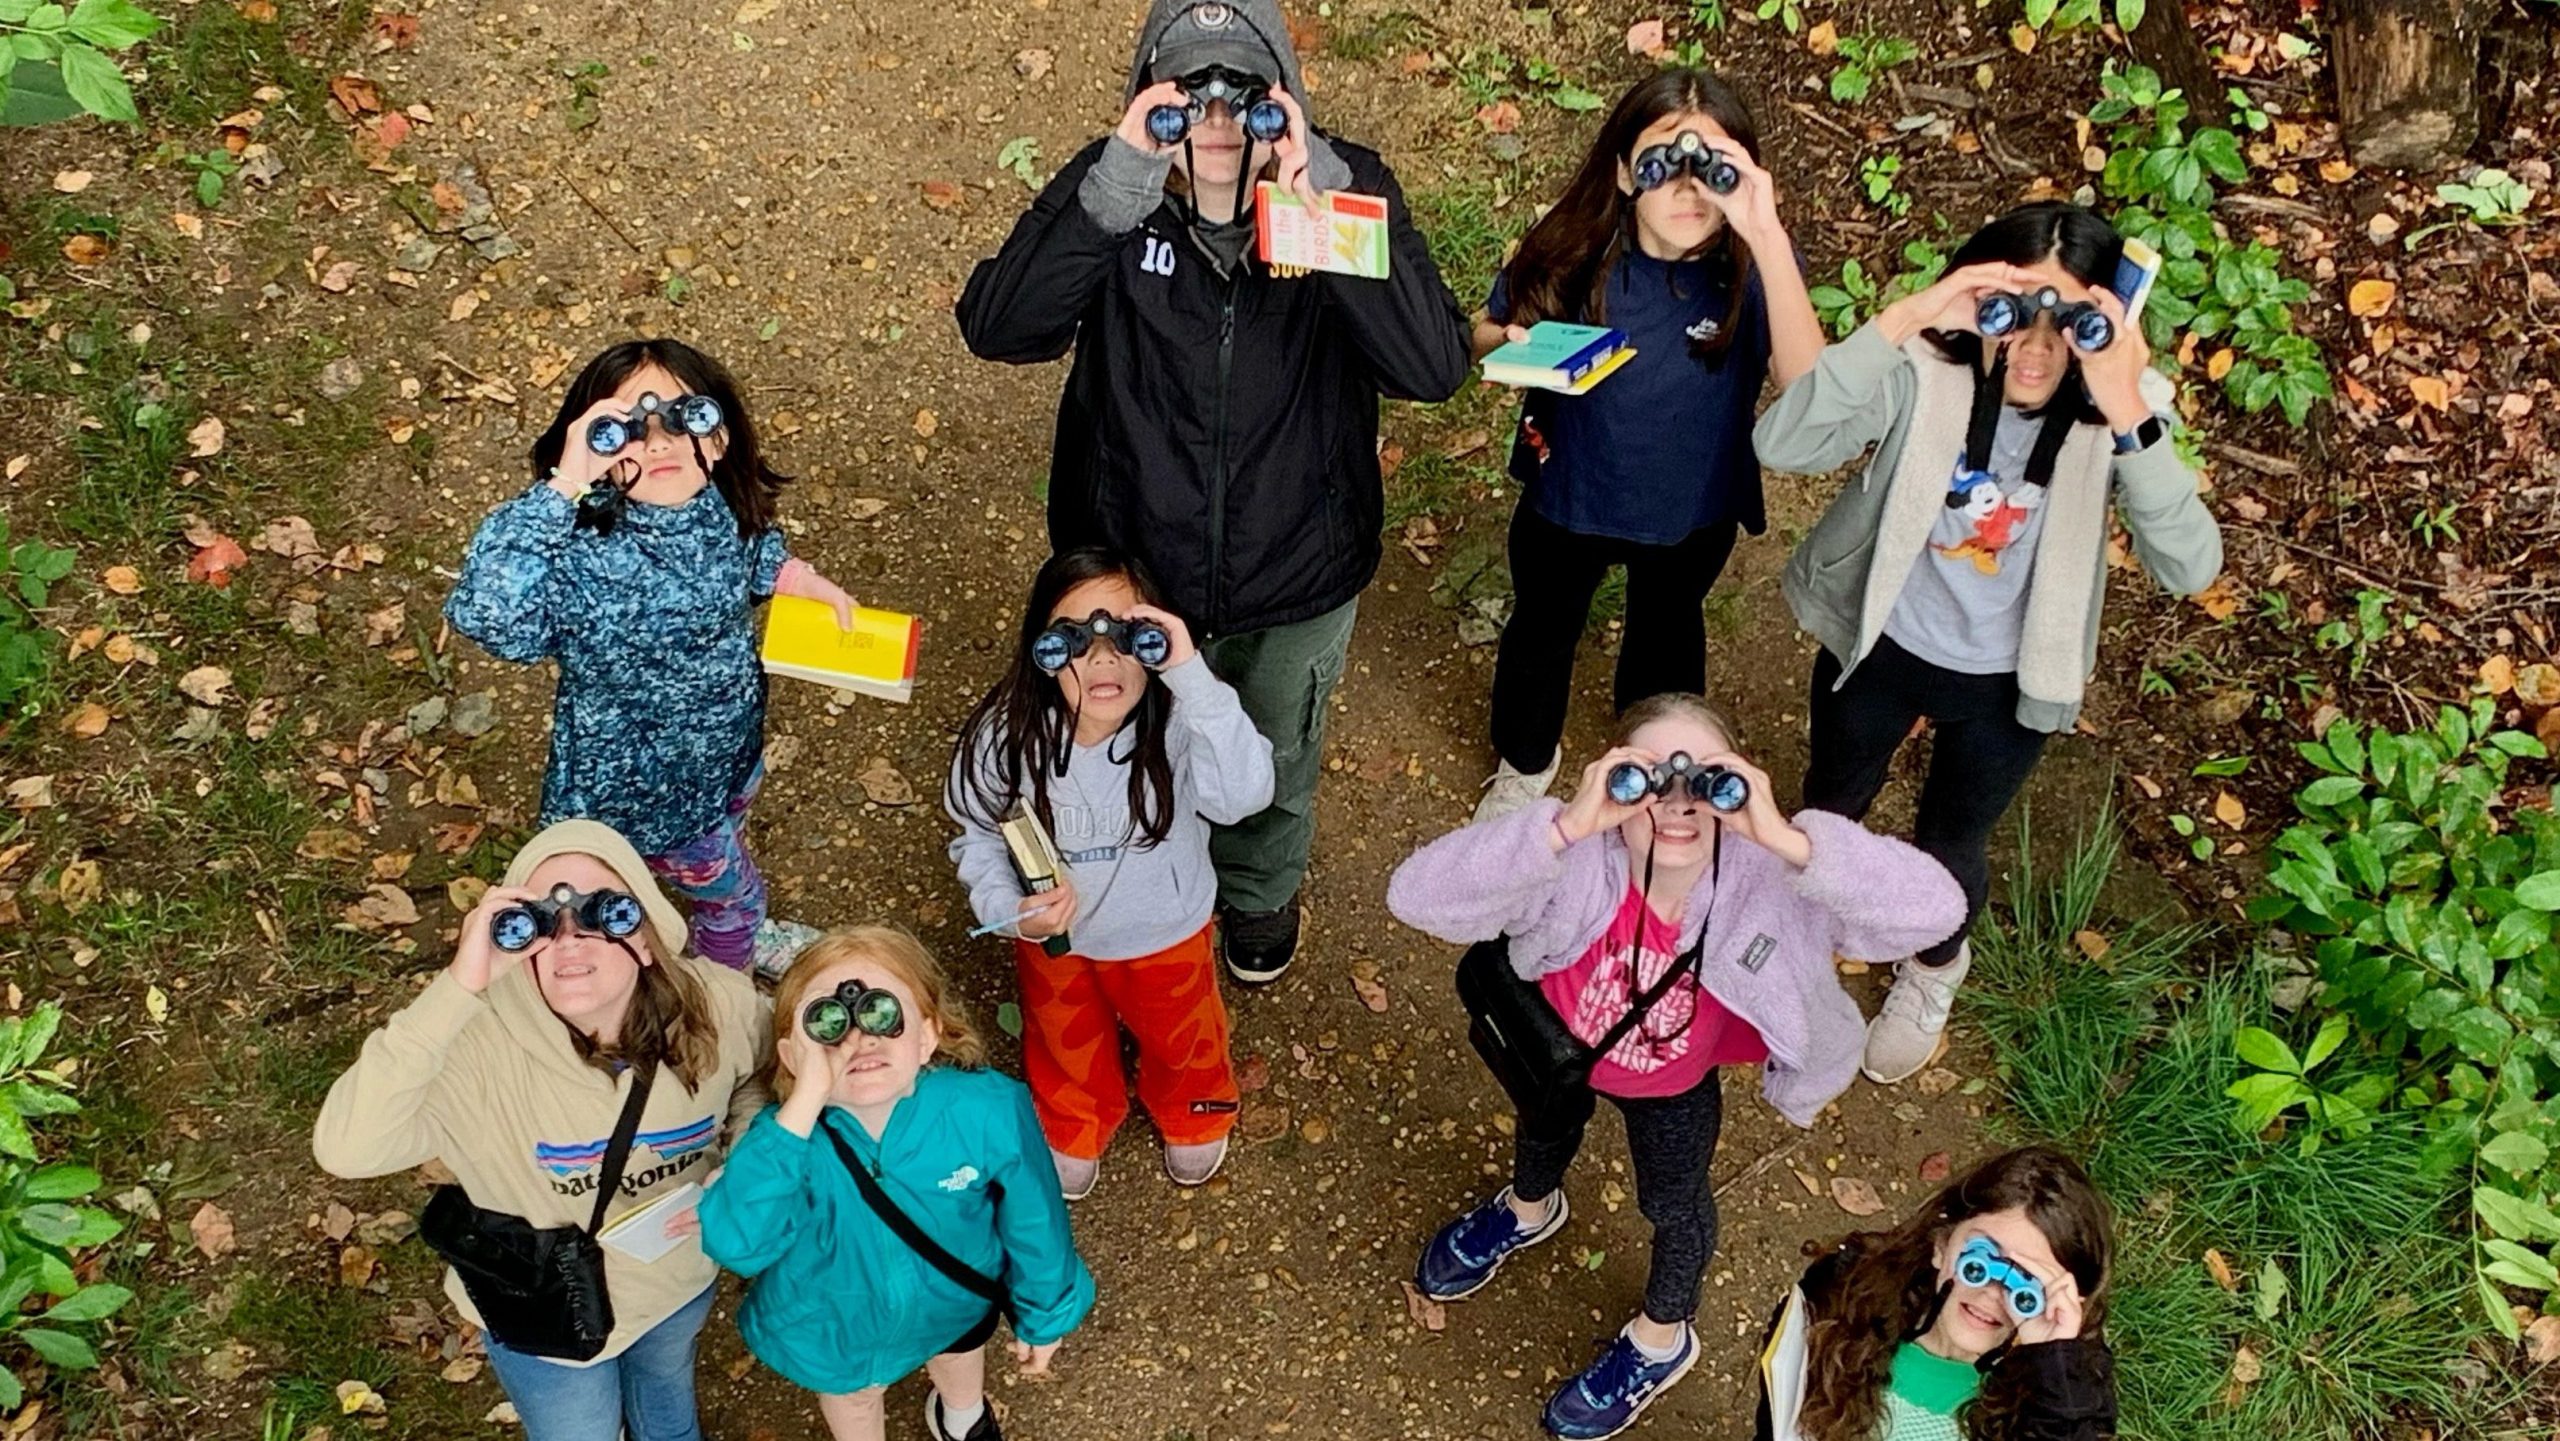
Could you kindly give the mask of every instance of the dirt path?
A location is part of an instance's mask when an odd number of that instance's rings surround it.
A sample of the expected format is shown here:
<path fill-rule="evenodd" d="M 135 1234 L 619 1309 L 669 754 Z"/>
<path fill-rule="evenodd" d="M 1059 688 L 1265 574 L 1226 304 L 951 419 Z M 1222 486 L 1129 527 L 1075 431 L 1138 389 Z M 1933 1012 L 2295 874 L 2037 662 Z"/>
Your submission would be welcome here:
<path fill-rule="evenodd" d="M 879 757 L 930 798 L 964 708 L 993 676 L 1018 596 L 1044 551 L 1039 497 L 1062 367 L 998 368 L 964 353 L 949 308 L 972 263 L 994 249 L 1030 195 L 995 159 L 1015 136 L 1035 139 L 1044 175 L 1110 122 L 1140 5 L 1077 0 L 822 6 L 814 0 L 748 0 L 738 8 L 568 2 L 428 6 L 416 46 L 366 63 L 392 106 L 433 106 L 400 158 L 417 172 L 360 195 L 307 194 L 294 233 L 243 269 L 287 282 L 252 328 L 263 345 L 342 345 L 396 402 L 387 418 L 435 437 L 420 487 L 397 450 L 377 446 L 342 478 L 347 512 L 450 566 L 486 506 L 522 485 L 523 453 L 579 360 L 625 333 L 678 333 L 738 371 L 783 466 L 803 477 L 785 502 L 795 547 L 864 598 L 929 620 L 917 704 L 837 706 L 811 686 L 776 688 L 772 773 L 754 832 L 782 914 L 826 924 L 890 916 L 918 927 L 988 1015 L 1012 989 L 1000 943 L 969 941 L 935 806 L 872 803 L 854 777 Z M 1387 871 L 1416 845 L 1463 819 L 1481 776 L 1489 647 L 1468 647 L 1432 585 L 1460 553 L 1499 536 L 1504 507 L 1478 495 L 1425 504 L 1438 545 L 1394 546 L 1368 595 L 1329 741 L 1310 929 L 1295 973 L 1272 991 L 1233 996 L 1240 1050 L 1269 1081 L 1249 1097 L 1245 1145 L 1217 1184 L 1182 1196 L 1159 1177 L 1153 1139 L 1133 1125 L 1075 1218 L 1103 1300 L 1050 1384 L 997 1383 L 1016 1435 L 1030 1437 L 1529 1436 L 1542 1398 L 1626 1318 L 1640 1290 L 1646 1240 L 1615 1120 L 1604 1114 L 1573 1176 L 1574 1225 L 1444 1320 L 1410 1314 L 1398 1287 L 1429 1231 L 1504 1173 L 1508 1114 L 1465 1046 L 1445 949 L 1393 924 L 1381 905 Z M 1649 1426 L 1729 1436 L 1749 1422 L 1751 1337 L 1808 1243 L 1851 1225 L 1827 1189 L 1833 1175 L 1869 1180 L 1894 1212 L 1910 1203 L 1923 1159 L 1980 1145 L 1965 1037 L 1927 1088 L 1856 1088 L 1808 1134 L 1759 1102 L 1756 1073 L 1731 1076 L 1718 1176 L 1725 1227 L 1699 1322 L 1708 1355 Z M 1802 771 L 1802 686 L 1811 658 L 1776 597 L 1785 537 L 1811 519 L 1821 488 L 1772 483 L 1773 534 L 1746 544 L 1718 593 L 1711 684 L 1784 791 Z M 1527 168 L 1487 158 L 1458 87 L 1406 72 L 1398 44 L 1307 48 L 1327 126 L 1381 145 L 1411 193 L 1456 182 L 1544 193 Z M 484 269 L 451 239 L 411 288 L 370 283 L 335 299 L 304 288 L 294 270 L 314 231 L 378 271 L 418 237 L 410 220 L 468 200 L 467 166 L 516 254 Z M 443 691 L 498 690 L 500 725 L 463 753 L 489 802 L 532 813 L 548 681 L 456 646 Z M 705 1415 L 718 1438 L 816 1435 L 815 1406 L 743 1356 L 725 1305 L 706 1340 Z M 306 1211 L 416 1205 L 412 1180 L 345 1186 L 300 1170 L 288 1195 L 237 1198 L 244 1246 L 311 1259 Z M 1611 21 L 1581 20 L 1562 38 L 1494 0 L 1462 0 L 1431 17 L 1449 56 L 1481 38 L 1527 53 L 1594 54 Z M 1437 412 L 1395 406 L 1389 431 L 1414 452 L 1481 448 L 1508 420 L 1480 396 Z M 2110 788 L 2092 747 L 2063 746 L 2033 788 L 2049 813 L 2087 814 Z M 1567 751 L 1587 757 L 1606 723 L 1606 658 L 1587 654 Z M 1773 153 L 1809 176 L 1827 139 L 1773 123 Z M 226 1116 L 231 1133 L 292 1140 L 307 1116 Z M 1734 30 L 1735 70 L 1785 48 L 1766 31 Z M 501 1398 L 484 1375 L 445 1413 L 478 1416 Z M 406 604 L 424 627 L 445 583 L 422 573 Z M 892 1411 L 908 1429 L 922 1399 L 910 1386 Z M 373 1011 L 317 1019 L 353 1034 Z M 404 1402 L 394 1430 L 426 1435 Z"/>

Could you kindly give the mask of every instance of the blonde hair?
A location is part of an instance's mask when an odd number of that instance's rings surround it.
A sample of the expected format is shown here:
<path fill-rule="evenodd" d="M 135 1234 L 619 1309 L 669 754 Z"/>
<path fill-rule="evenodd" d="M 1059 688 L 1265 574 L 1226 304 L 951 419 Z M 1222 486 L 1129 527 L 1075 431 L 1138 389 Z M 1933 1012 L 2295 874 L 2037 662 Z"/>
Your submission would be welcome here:
<path fill-rule="evenodd" d="M 1615 744 L 1628 745 L 1637 731 L 1654 721 L 1675 717 L 1693 720 L 1713 730 L 1730 750 L 1741 751 L 1740 738 L 1731 723 L 1701 696 L 1683 692 L 1665 692 L 1642 699 L 1626 709 L 1620 717 Z"/>
<path fill-rule="evenodd" d="M 916 1013 L 909 1021 L 931 1021 L 939 1036 L 933 1060 L 973 1069 L 985 1063 L 985 1048 L 942 968 L 918 939 L 903 928 L 889 925 L 862 925 L 832 930 L 800 951 L 777 984 L 773 1010 L 775 1048 L 764 1079 L 776 1099 L 788 1099 L 793 1079 L 781 1060 L 784 1047 L 799 1025 L 799 1017 L 821 973 L 844 963 L 860 963 L 897 979 L 914 996 Z"/>

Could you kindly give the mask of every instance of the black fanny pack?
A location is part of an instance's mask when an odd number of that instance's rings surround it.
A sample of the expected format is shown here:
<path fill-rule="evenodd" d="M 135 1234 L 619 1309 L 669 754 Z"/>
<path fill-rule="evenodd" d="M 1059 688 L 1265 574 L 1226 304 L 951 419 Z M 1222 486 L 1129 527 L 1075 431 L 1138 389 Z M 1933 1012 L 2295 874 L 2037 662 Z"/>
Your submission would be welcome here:
<path fill-rule="evenodd" d="M 654 1076 L 654 1062 L 638 1068 L 603 1159 L 594 1208 L 587 1226 L 537 1227 L 523 1217 L 478 1206 L 457 1184 L 438 1187 L 420 1215 L 420 1238 L 454 1268 L 491 1338 L 513 1352 L 552 1359 L 584 1362 L 600 1355 L 615 1325 L 606 1279 L 604 1251 L 595 1234 L 619 1185 Z"/>

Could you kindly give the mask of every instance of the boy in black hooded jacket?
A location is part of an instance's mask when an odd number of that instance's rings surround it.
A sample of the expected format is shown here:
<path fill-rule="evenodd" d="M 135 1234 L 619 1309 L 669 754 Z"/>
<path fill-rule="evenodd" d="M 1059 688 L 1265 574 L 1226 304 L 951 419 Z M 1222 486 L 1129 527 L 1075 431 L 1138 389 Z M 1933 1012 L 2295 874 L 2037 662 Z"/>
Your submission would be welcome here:
<path fill-rule="evenodd" d="M 1295 956 L 1326 710 L 1343 665 L 1358 597 L 1380 563 L 1383 498 L 1376 435 L 1380 396 L 1437 402 L 1457 390 L 1468 370 L 1467 323 L 1440 277 L 1394 177 L 1375 152 L 1316 132 L 1304 112 L 1304 84 L 1285 21 L 1273 0 L 1154 0 L 1139 38 L 1120 126 L 1073 158 L 1050 182 L 995 256 L 977 266 L 957 306 L 968 346 L 983 358 L 1031 364 L 1074 353 L 1053 444 L 1047 518 L 1054 548 L 1105 543 L 1140 557 L 1203 639 L 1202 651 L 1274 746 L 1275 796 L 1269 809 L 1214 834 L 1223 953 L 1231 973 L 1248 984 L 1275 980 Z M 1276 275 L 1253 256 L 1255 180 L 1266 177 L 1305 195 L 1336 188 L 1383 197 L 1390 214 L 1390 275 L 1381 281 L 1328 274 Z M 1249 110 L 1257 81 L 1290 122 L 1276 141 L 1255 140 L 1225 101 L 1206 101 L 1181 140 L 1162 145 L 1147 130 L 1150 109 L 1200 100 L 1210 77 L 1226 78 Z"/>

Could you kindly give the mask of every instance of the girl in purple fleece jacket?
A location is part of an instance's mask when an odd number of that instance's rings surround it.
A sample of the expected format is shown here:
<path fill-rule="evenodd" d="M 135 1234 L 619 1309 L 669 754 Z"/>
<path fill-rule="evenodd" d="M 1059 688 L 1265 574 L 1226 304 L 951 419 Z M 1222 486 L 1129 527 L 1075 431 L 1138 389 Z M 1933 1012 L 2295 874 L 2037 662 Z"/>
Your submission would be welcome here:
<path fill-rule="evenodd" d="M 1570 805 L 1548 800 L 1445 836 L 1408 858 L 1389 883 L 1388 906 L 1402 922 L 1461 945 L 1508 936 L 1510 960 L 1587 1044 L 1595 1041 L 1704 934 L 1693 980 L 1677 982 L 1594 1068 L 1591 1086 L 1624 1113 L 1641 1211 L 1655 1228 L 1643 1310 L 1589 1368 L 1568 1381 L 1545 1408 L 1546 1429 L 1569 1439 L 1615 1435 L 1695 1362 L 1700 1345 L 1690 1326 L 1717 1225 L 1707 1174 L 1721 1124 L 1721 1065 L 1764 1063 L 1763 1095 L 1794 1124 L 1805 1126 L 1855 1078 L 1863 1036 L 1858 1009 L 1836 980 L 1833 957 L 1889 962 L 1952 933 L 1964 920 L 1964 894 L 1944 868 L 1914 847 L 1827 812 L 1780 813 L 1764 772 L 1732 752 L 1729 727 L 1697 696 L 1667 693 L 1625 711 L 1618 745 L 1590 764 Z M 1483 1288 L 1509 1253 L 1554 1235 L 1569 1215 L 1561 1184 L 1592 1111 L 1589 1093 L 1557 1112 L 1518 1118 L 1512 1184 L 1440 1229 L 1418 1263 L 1417 1288 L 1437 1300 L 1456 1300 Z M 1679 754 L 1744 776 L 1751 794 L 1743 810 L 1722 816 L 1680 789 L 1624 807 L 1606 795 L 1607 772 L 1625 760 L 1651 767 Z"/>

